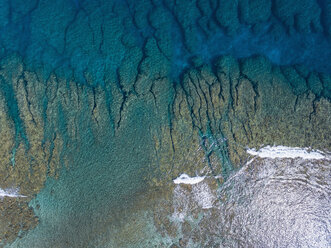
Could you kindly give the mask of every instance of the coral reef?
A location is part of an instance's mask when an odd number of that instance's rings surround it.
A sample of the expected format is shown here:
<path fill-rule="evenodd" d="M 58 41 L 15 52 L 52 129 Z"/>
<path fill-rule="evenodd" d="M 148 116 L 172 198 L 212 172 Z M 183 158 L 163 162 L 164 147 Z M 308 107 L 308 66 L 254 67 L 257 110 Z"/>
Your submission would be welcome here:
<path fill-rule="evenodd" d="M 261 237 L 257 241 L 251 236 L 258 231 L 253 223 L 252 229 L 233 231 L 243 220 L 242 204 L 252 192 L 244 191 L 243 202 L 238 188 L 229 202 L 223 201 L 227 197 L 225 192 L 239 171 L 255 169 L 250 176 L 244 176 L 254 190 L 254 178 L 267 166 L 297 168 L 317 167 L 318 184 L 329 183 L 327 161 L 316 161 L 309 165 L 298 159 L 273 161 L 258 159 L 248 166 L 251 156 L 246 150 L 275 145 L 316 149 L 328 154 L 331 149 L 331 80 L 330 5 L 328 1 L 318 0 L 290 1 L 276 0 L 164 1 L 160 0 L 134 1 L 87 1 L 39 0 L 22 2 L 5 0 L 0 3 L 0 189 L 18 189 L 17 194 L 25 197 L 0 198 L 0 246 L 14 247 L 202 247 L 248 245 L 269 246 L 268 242 Z M 203 179 L 200 183 L 189 185 L 172 183 L 182 174 Z M 231 214 L 223 209 L 232 204 L 236 205 Z M 277 242 L 286 241 L 284 234 Z"/>
<path fill-rule="evenodd" d="M 14 205 L 10 202 L 3 202 L 4 211 L 21 211 L 24 219 L 13 219 L 15 225 L 24 225 L 23 231 L 35 225 L 35 218 L 31 213 L 28 203 L 43 187 L 47 178 L 54 177 L 32 204 L 38 217 L 47 221 L 51 217 L 46 217 L 49 201 L 53 203 L 62 214 L 82 223 L 79 227 L 85 226 L 87 233 L 90 228 L 73 211 L 85 204 L 81 210 L 85 215 L 100 204 L 110 204 L 106 211 L 121 207 L 121 199 L 125 199 L 126 207 L 135 212 L 142 211 L 136 207 L 139 192 L 145 192 L 140 200 L 145 201 L 151 197 L 162 200 L 164 193 L 157 196 L 150 192 L 161 189 L 173 191 L 172 180 L 184 172 L 190 175 L 202 175 L 214 178 L 211 183 L 214 190 L 227 180 L 229 176 L 247 162 L 249 156 L 246 152 L 247 147 L 259 147 L 264 144 L 309 147 L 330 152 L 330 119 L 331 106 L 327 87 L 329 76 L 314 72 L 303 74 L 304 69 L 294 66 L 288 67 L 273 65 L 266 58 L 258 56 L 239 60 L 229 56 L 222 56 L 212 65 L 201 64 L 184 72 L 179 83 L 172 83 L 168 77 L 148 82 L 149 86 L 119 102 L 122 82 L 106 84 L 104 88 L 62 80 L 54 74 L 43 83 L 37 72 L 26 71 L 23 64 L 16 56 L 5 61 L 2 71 L 2 94 L 7 96 L 2 98 L 1 113 L 1 149 L 3 156 L 1 163 L 1 188 L 14 186 L 20 188 L 20 193 L 29 197 L 19 200 L 20 205 Z M 17 228 L 6 234 L 9 242 L 19 233 Z M 99 216 L 87 218 L 97 223 L 104 212 L 100 211 Z M 107 97 L 107 87 L 111 87 L 110 93 L 116 97 Z M 8 105 L 8 94 L 13 101 Z M 144 205 L 145 210 L 154 211 Z M 61 225 L 71 225 L 65 221 Z"/>

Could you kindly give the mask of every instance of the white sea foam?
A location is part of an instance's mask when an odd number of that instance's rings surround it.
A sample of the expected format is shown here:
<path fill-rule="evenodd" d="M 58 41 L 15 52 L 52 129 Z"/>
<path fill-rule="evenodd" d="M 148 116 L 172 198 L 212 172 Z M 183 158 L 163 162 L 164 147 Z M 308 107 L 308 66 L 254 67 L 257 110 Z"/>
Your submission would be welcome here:
<path fill-rule="evenodd" d="M 194 177 L 191 177 L 186 174 L 182 174 L 177 178 L 172 181 L 176 184 L 192 184 L 190 185 L 196 184 L 201 182 L 205 179 L 204 175 L 203 177 L 198 176 Z"/>
<path fill-rule="evenodd" d="M 0 198 L 7 197 L 17 198 L 18 197 L 26 197 L 26 196 L 18 194 L 18 189 L 8 189 L 4 190 L 0 188 Z"/>
<path fill-rule="evenodd" d="M 203 183 L 193 187 L 192 192 L 194 200 L 195 200 L 199 207 L 200 207 L 203 209 L 208 209 L 212 208 L 214 203 L 216 199 L 216 197 L 213 193 L 209 186 L 205 183 Z"/>
<path fill-rule="evenodd" d="M 310 159 L 314 160 L 325 159 L 330 160 L 330 158 L 325 155 L 326 154 L 318 150 L 311 150 L 308 148 L 291 147 L 281 146 L 267 146 L 258 150 L 252 149 L 247 149 L 247 153 L 256 156 L 263 158 L 300 158 L 309 160 Z"/>

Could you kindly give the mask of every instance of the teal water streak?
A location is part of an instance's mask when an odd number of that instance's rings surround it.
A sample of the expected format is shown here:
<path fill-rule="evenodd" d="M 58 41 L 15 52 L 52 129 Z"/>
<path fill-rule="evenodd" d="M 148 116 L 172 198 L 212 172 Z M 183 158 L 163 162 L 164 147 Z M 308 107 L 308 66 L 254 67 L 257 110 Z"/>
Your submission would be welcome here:
<path fill-rule="evenodd" d="M 10 83 L 6 83 L 5 79 L 1 76 L 0 77 L 0 90 L 5 99 L 7 106 L 9 117 L 13 120 L 15 132 L 15 144 L 12 150 L 12 157 L 11 161 L 13 166 L 15 166 L 15 157 L 16 151 L 21 141 L 23 141 L 27 150 L 29 149 L 29 143 L 25 130 L 23 122 L 20 117 L 19 109 L 18 106 L 16 96 L 13 89 L 11 84 Z"/>

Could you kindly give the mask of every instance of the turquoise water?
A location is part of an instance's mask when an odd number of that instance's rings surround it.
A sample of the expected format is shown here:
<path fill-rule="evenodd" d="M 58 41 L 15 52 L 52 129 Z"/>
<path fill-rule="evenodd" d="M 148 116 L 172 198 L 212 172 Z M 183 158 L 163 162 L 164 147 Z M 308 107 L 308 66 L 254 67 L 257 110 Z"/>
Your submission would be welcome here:
<path fill-rule="evenodd" d="M 106 231 L 107 224 L 115 218 L 118 218 L 122 208 L 130 208 L 132 204 L 130 200 L 146 188 L 145 174 L 146 168 L 150 163 L 152 151 L 148 149 L 152 146 L 149 134 L 144 127 L 149 125 L 150 116 L 142 111 L 128 122 L 126 129 L 114 136 L 111 129 L 104 131 L 101 137 L 93 137 L 92 131 L 88 126 L 88 120 L 82 121 L 81 134 L 77 143 L 71 141 L 72 148 L 67 149 L 63 152 L 70 154 L 67 168 L 63 166 L 58 180 L 51 178 L 47 180 L 45 187 L 30 203 L 35 210 L 35 214 L 40 218 L 40 224 L 23 238 L 10 246 L 13 247 L 88 247 L 89 242 L 95 242 L 102 233 Z M 137 121 L 141 124 L 140 128 L 135 125 Z"/>
<path fill-rule="evenodd" d="M 172 130 L 174 119 L 174 100 L 177 94 L 176 87 L 183 87 L 183 75 L 190 69 L 206 64 L 215 69 L 215 60 L 222 55 L 230 55 L 236 58 L 244 58 L 256 55 L 263 55 L 276 65 L 299 65 L 297 72 L 306 65 L 305 73 L 313 70 L 325 74 L 331 74 L 331 4 L 326 0 L 297 2 L 287 5 L 279 1 L 252 1 L 240 1 L 238 6 L 231 6 L 232 1 L 214 1 L 130 0 L 124 1 L 42 0 L 24 1 L 0 0 L 0 56 L 3 67 L 10 56 L 17 56 L 27 71 L 35 71 L 40 73 L 39 83 L 44 84 L 46 90 L 42 96 L 36 98 L 42 108 L 40 112 L 44 122 L 43 144 L 54 141 L 54 134 L 58 132 L 63 140 L 60 156 L 59 179 L 48 177 L 43 188 L 29 203 L 40 220 L 39 225 L 6 247 L 109 247 L 95 244 L 99 239 L 109 241 L 112 230 L 109 224 L 121 214 L 124 209 L 133 207 L 136 196 L 150 188 L 148 179 L 155 175 L 159 157 L 156 151 L 153 133 L 162 138 L 162 128 Z M 49 120 L 45 110 L 54 103 L 47 92 L 58 86 L 47 83 L 53 73 L 64 82 L 67 94 L 71 96 L 70 80 L 82 92 L 78 110 L 75 105 L 59 103 L 54 114 L 56 121 Z M 30 141 L 21 118 L 16 96 L 11 85 L 2 80 L 0 88 L 4 95 L 10 117 L 14 123 L 15 145 L 12 151 L 14 165 L 16 148 L 20 142 L 26 144 L 28 150 Z M 225 165 L 222 171 L 225 181 L 234 169 L 229 158 L 227 142 L 217 145 L 218 158 Z M 288 80 L 297 96 L 315 88 L 314 84 L 293 80 L 289 75 Z M 211 130 L 205 127 L 212 117 L 200 117 L 199 138 L 207 136 L 208 142 L 214 142 L 215 138 Z M 331 86 L 329 80 L 316 90 L 317 98 L 331 99 Z M 96 114 L 100 126 L 96 129 L 91 117 L 91 106 L 97 102 L 107 110 Z M 167 78 L 160 89 L 152 82 Z M 96 91 L 104 93 L 104 97 L 98 102 Z M 169 151 L 174 148 L 173 137 L 169 137 L 170 142 Z M 74 137 L 68 133 L 74 128 L 78 130 Z M 225 135 L 220 131 L 221 138 L 226 140 Z"/>

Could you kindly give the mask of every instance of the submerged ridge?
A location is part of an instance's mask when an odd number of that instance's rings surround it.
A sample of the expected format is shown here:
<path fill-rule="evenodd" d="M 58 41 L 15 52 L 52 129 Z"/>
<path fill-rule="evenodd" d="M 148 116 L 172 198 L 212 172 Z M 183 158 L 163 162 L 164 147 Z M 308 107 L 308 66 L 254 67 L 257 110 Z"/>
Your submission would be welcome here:
<path fill-rule="evenodd" d="M 40 1 L 28 1 L 21 5 L 15 2 L 3 3 L 0 25 L 2 31 L 1 44 L 5 52 L 2 56 L 13 52 L 21 55 L 31 70 L 42 66 L 46 77 L 56 70 L 63 76 L 69 77 L 73 74 L 77 82 L 86 83 L 86 72 L 93 78 L 93 84 L 104 84 L 103 74 L 114 74 L 118 70 L 130 81 L 134 80 L 133 72 L 140 74 L 150 74 L 156 78 L 159 71 L 164 75 L 170 75 L 176 81 L 185 69 L 190 67 L 195 59 L 199 58 L 206 64 L 221 55 L 230 54 L 238 58 L 248 57 L 257 54 L 264 55 L 274 63 L 282 65 L 303 64 L 313 70 L 327 73 L 331 71 L 330 64 L 325 62 L 331 55 L 329 23 L 331 19 L 326 1 L 305 0 L 302 4 L 296 1 L 245 1 L 222 1 L 217 4 L 209 1 L 200 0 L 175 2 L 171 1 L 88 1 L 79 1 L 79 5 L 72 1 Z M 151 65 L 150 70 L 146 71 L 147 65 Z M 146 56 L 148 52 L 154 56 Z"/>
<path fill-rule="evenodd" d="M 330 197 L 321 185 L 329 185 L 328 158 L 330 150 L 331 72 L 330 18 L 327 1 L 319 0 L 290 1 L 272 0 L 207 1 L 203 0 L 91 1 L 36 0 L 23 3 L 12 1 L 0 1 L 0 189 L 20 189 L 20 194 L 3 190 L 0 207 L 0 246 L 32 248 L 57 247 L 203 247 L 271 246 L 272 242 L 299 246 L 308 240 L 307 232 L 301 228 L 297 241 L 293 239 L 295 232 L 274 202 L 263 194 L 270 194 L 286 208 L 289 217 L 316 233 L 310 236 L 318 248 L 326 244 L 325 234 L 331 231 L 322 222 L 330 216 L 323 213 L 313 220 L 307 214 L 292 215 L 293 211 L 300 211 L 307 207 L 315 213 L 326 210 Z M 269 185 L 273 185 L 284 192 L 291 189 L 289 197 L 307 194 L 313 205 L 303 199 L 296 208 Z M 283 233 L 277 239 L 278 222 L 283 224 L 291 237 Z M 258 224 L 267 230 L 272 240 L 259 231 Z M 322 231 L 316 231 L 309 223 L 321 224 Z M 314 152 L 302 151 L 300 147 L 310 147 Z M 309 155 L 309 159 L 297 158 L 298 154 Z M 276 214 L 267 212 L 269 204 Z M 289 158 L 289 149 L 297 154 Z M 261 213 L 260 206 L 267 214 Z"/>

